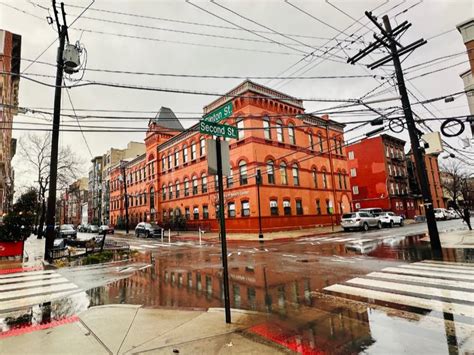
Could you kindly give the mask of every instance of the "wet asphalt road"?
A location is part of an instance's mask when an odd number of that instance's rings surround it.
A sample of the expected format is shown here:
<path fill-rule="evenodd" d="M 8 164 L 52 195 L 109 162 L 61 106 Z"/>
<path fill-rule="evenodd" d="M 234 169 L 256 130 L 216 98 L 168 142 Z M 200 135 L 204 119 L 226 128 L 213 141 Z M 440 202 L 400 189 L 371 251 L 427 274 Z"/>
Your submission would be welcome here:
<path fill-rule="evenodd" d="M 474 250 L 445 250 L 444 261 L 431 261 L 430 246 L 418 236 L 404 237 L 426 232 L 426 223 L 388 229 L 310 237 L 289 242 L 230 242 L 228 252 L 231 307 L 268 313 L 268 321 L 250 331 L 300 353 L 371 353 L 384 354 L 393 353 L 440 354 L 474 352 L 474 263 Z M 117 264 L 58 269 L 58 274 L 81 289 L 72 296 L 54 301 L 49 306 L 48 318 L 61 318 L 84 308 L 113 303 L 141 304 L 147 307 L 160 307 L 181 309 L 192 308 L 204 309 L 223 306 L 221 249 L 219 244 L 173 241 L 169 244 L 158 240 L 129 237 L 106 236 L 113 240 L 127 241 L 137 252 L 132 261 Z M 461 220 L 439 222 L 440 231 L 458 228 Z M 35 312 L 45 307 L 34 306 Z M 90 238 L 81 234 L 78 238 Z"/>

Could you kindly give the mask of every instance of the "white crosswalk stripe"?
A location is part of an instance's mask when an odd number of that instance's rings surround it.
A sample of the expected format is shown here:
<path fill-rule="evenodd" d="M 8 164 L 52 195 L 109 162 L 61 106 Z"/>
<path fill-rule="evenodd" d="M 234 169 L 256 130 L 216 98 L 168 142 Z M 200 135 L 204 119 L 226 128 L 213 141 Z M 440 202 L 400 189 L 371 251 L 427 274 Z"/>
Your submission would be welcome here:
<path fill-rule="evenodd" d="M 343 283 L 329 286 L 323 289 L 338 296 L 355 297 L 371 302 L 389 303 L 395 305 L 414 307 L 431 310 L 438 312 L 444 312 L 474 318 L 474 265 L 426 261 L 409 264 L 405 264 L 394 267 L 387 267 L 379 272 L 374 272 L 348 280 Z"/>
<path fill-rule="evenodd" d="M 33 271 L 31 272 L 22 272 L 3 275 L 0 278 L 0 313 L 10 312 L 17 309 L 51 301 L 55 299 L 68 296 L 78 292 L 82 291 L 79 287 L 60 274 L 53 271 Z"/>

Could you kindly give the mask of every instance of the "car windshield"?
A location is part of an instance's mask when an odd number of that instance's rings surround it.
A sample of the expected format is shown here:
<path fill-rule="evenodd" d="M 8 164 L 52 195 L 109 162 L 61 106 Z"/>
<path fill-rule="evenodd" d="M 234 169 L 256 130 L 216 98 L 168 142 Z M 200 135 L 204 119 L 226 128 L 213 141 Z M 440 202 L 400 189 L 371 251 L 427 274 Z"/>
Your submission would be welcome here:
<path fill-rule="evenodd" d="M 346 214 L 343 214 L 342 218 L 344 219 L 355 218 L 356 216 L 356 214 L 354 213 L 350 213 Z"/>
<path fill-rule="evenodd" d="M 434 209 L 435 212 L 442 212 L 441 209 Z"/>
<path fill-rule="evenodd" d="M 69 225 L 61 225 L 60 228 L 60 230 L 73 230 L 73 228 Z"/>
<path fill-rule="evenodd" d="M 150 227 L 155 229 L 159 229 L 160 227 L 156 224 L 150 224 Z"/>

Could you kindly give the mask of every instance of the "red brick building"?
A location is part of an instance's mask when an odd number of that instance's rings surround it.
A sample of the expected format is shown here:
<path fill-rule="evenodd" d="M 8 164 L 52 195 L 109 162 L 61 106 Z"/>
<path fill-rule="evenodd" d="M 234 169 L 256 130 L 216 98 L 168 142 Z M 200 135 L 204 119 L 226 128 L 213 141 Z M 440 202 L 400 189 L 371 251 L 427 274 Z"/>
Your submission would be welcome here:
<path fill-rule="evenodd" d="M 404 151 L 405 141 L 385 134 L 372 138 L 364 139 L 347 147 L 350 177 L 352 189 L 354 209 L 377 207 L 411 218 L 417 213 L 415 199 L 409 193 L 409 188 L 406 161 Z"/>
<path fill-rule="evenodd" d="M 229 140 L 231 176 L 224 179 L 225 213 L 228 231 L 258 232 L 258 203 L 256 179 L 256 170 L 260 170 L 264 181 L 260 188 L 260 201 L 263 231 L 269 231 L 329 224 L 351 208 L 351 199 L 346 152 L 344 145 L 343 125 L 331 120 L 326 116 L 320 117 L 305 115 L 302 101 L 249 81 L 245 81 L 227 94 L 204 107 L 204 115 L 229 102 L 233 102 L 233 115 L 221 123 L 236 125 L 239 129 L 239 138 Z M 136 221 L 145 219 L 162 223 L 185 217 L 188 227 L 218 230 L 217 215 L 217 193 L 215 177 L 207 175 L 206 139 L 211 137 L 198 133 L 198 124 L 184 131 L 176 117 L 170 109 L 162 108 L 155 119 L 150 120 L 146 139 L 146 156 L 143 161 L 127 162 L 127 175 L 131 174 L 127 184 L 129 194 L 146 195 L 137 203 L 136 212 L 130 211 Z M 120 173 L 115 169 L 111 174 L 111 221 L 116 224 L 119 216 L 123 216 L 123 185 L 119 180 Z"/>
<path fill-rule="evenodd" d="M 446 208 L 441 180 L 437 155 L 424 155 L 424 163 L 427 174 L 428 182 L 433 203 L 433 208 Z M 424 214 L 423 201 L 421 194 L 421 190 L 418 179 L 414 158 L 410 151 L 407 155 L 407 164 L 409 165 L 408 170 L 410 181 L 410 186 L 411 190 L 417 198 L 418 204 L 417 202 L 418 209 L 417 214 Z"/>

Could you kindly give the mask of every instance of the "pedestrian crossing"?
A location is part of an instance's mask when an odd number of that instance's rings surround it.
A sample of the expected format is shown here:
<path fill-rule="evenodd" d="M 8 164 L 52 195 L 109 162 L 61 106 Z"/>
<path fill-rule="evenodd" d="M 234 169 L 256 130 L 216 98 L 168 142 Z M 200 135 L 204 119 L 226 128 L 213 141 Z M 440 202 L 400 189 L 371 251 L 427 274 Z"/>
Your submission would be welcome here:
<path fill-rule="evenodd" d="M 10 312 L 22 308 L 52 301 L 52 300 L 68 296 L 78 292 L 82 291 L 79 287 L 60 274 L 54 271 L 43 271 L 22 272 L 0 275 L 0 314 Z"/>
<path fill-rule="evenodd" d="M 313 237 L 305 238 L 297 244 L 307 244 L 308 242 L 313 243 L 319 244 L 332 243 L 349 243 L 347 244 L 354 243 L 361 244 L 365 243 L 372 242 L 386 241 L 393 240 L 394 236 L 380 236 L 369 238 L 347 237 L 337 237 L 332 236 L 328 237 Z"/>
<path fill-rule="evenodd" d="M 372 272 L 364 276 L 360 276 L 339 284 L 335 284 L 324 288 L 325 291 L 335 295 L 350 298 L 362 299 L 374 303 L 381 303 L 396 308 L 397 305 L 402 307 L 412 307 L 444 313 L 467 317 L 474 318 L 474 264 L 464 263 L 456 263 L 436 261 L 424 261 L 411 264 L 405 264 L 394 267 L 387 267 L 377 272 Z"/>
<path fill-rule="evenodd" d="M 175 247 L 186 246 L 192 246 L 196 245 L 194 243 L 186 242 L 173 242 L 171 243 L 157 243 L 137 244 L 130 244 L 130 249 L 140 251 L 145 251 L 155 249 L 159 249 Z"/>

